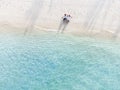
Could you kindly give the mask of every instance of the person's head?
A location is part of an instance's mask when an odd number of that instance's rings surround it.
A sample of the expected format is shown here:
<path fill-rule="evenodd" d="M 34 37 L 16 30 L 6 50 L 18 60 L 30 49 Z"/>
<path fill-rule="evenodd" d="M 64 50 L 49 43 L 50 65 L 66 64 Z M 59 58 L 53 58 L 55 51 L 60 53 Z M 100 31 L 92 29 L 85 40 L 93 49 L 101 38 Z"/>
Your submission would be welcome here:
<path fill-rule="evenodd" d="M 64 14 L 64 16 L 67 16 L 67 14 Z"/>
<path fill-rule="evenodd" d="M 69 14 L 68 17 L 71 17 Z"/>

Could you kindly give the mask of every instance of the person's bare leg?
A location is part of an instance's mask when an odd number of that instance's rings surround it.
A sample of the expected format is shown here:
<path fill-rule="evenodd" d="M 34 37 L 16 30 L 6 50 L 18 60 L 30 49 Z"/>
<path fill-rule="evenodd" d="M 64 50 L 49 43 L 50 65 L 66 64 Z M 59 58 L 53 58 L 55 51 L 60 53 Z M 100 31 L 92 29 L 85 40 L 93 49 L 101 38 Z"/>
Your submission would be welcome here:
<path fill-rule="evenodd" d="M 61 21 L 57 32 L 58 34 L 61 29 L 63 25 L 63 21 Z"/>
<path fill-rule="evenodd" d="M 69 23 L 64 23 L 63 29 L 62 29 L 61 33 L 64 33 L 64 31 L 66 28 L 68 24 Z"/>

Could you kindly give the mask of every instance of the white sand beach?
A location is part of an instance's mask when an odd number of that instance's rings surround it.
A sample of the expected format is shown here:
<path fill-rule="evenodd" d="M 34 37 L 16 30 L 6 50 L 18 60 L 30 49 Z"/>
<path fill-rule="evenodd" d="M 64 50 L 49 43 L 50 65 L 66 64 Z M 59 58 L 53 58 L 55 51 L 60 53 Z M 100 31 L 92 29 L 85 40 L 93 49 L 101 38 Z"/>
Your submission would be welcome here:
<path fill-rule="evenodd" d="M 120 1 L 118 0 L 74 0 L 19 0 L 21 1 L 15 0 L 10 1 L 8 0 L 1 0 L 0 5 L 0 27 L 8 26 L 7 25 L 11 27 L 26 28 L 36 28 L 40 30 L 51 31 L 57 31 L 61 20 L 61 18 L 66 12 L 66 14 L 70 14 L 72 17 L 72 18 L 65 31 L 65 33 L 69 33 L 80 36 L 88 35 L 102 37 L 110 37 L 114 36 L 118 38 L 120 30 L 119 32 L 120 23 L 119 25 L 120 17 L 119 9 L 120 7 Z"/>

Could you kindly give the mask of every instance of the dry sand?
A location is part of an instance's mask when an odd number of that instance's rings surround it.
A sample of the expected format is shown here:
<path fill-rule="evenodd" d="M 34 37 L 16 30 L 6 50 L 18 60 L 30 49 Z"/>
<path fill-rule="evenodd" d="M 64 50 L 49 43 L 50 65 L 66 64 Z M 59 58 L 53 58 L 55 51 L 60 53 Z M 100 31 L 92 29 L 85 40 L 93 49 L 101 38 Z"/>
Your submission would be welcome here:
<path fill-rule="evenodd" d="M 120 27 L 119 20 L 120 22 L 119 12 L 120 4 L 119 0 L 114 0 L 114 2 L 113 4 L 113 0 L 18 0 L 1 0 L 0 17 L 0 25 L 6 24 L 9 26 L 11 26 L 23 28 L 29 26 L 26 24 L 31 23 L 33 23 L 35 26 L 43 29 L 47 29 L 48 31 L 53 30 L 57 30 L 60 22 L 60 20 L 64 13 L 70 14 L 73 17 L 70 24 L 68 26 L 66 30 L 66 32 L 73 33 L 79 35 L 83 34 L 82 35 L 90 34 L 91 32 L 88 32 L 90 28 L 94 29 L 92 30 L 92 35 L 106 37 L 110 37 L 111 36 L 111 32 L 108 31 L 113 31 L 114 34 L 116 30 L 119 30 L 119 25 Z"/>

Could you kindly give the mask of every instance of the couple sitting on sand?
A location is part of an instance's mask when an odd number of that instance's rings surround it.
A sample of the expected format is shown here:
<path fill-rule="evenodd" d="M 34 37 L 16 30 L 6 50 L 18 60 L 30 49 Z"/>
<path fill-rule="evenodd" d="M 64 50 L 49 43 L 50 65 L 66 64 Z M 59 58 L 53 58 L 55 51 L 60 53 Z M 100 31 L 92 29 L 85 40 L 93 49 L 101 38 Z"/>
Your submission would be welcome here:
<path fill-rule="evenodd" d="M 64 14 L 64 17 L 63 15 L 62 20 L 59 27 L 58 31 L 59 33 L 60 29 L 62 34 L 63 32 L 67 26 L 70 21 L 71 17 L 72 19 L 71 15 Z"/>
<path fill-rule="evenodd" d="M 71 18 L 71 16 L 66 14 L 63 14 L 65 15 L 61 18 L 63 18 L 63 22 L 69 23 L 69 22 Z"/>

